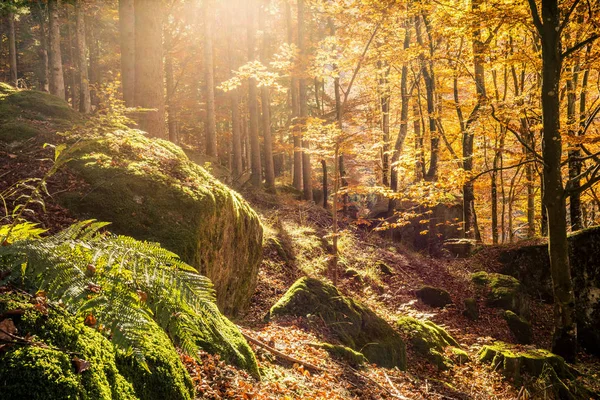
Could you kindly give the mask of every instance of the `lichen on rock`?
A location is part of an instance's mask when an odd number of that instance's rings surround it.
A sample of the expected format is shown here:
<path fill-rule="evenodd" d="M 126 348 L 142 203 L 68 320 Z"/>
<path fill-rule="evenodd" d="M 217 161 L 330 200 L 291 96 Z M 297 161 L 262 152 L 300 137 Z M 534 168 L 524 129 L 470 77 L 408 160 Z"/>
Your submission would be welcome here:
<path fill-rule="evenodd" d="M 268 316 L 272 319 L 284 315 L 300 316 L 317 315 L 322 319 L 335 338 L 344 345 L 362 353 L 369 361 L 382 367 L 406 369 L 406 363 L 405 344 L 399 334 L 384 320 L 368 308 L 356 301 L 343 295 L 333 286 L 313 278 L 304 277 L 295 282 L 284 295 L 271 309 Z"/>

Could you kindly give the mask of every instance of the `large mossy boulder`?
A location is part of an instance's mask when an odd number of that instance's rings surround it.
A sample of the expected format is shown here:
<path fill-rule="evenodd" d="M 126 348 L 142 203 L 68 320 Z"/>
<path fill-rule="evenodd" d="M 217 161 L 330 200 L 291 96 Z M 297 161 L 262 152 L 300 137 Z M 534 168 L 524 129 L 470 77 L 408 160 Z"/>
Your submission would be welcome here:
<path fill-rule="evenodd" d="M 544 349 L 530 348 L 525 348 L 496 341 L 493 345 L 484 345 L 478 354 L 480 362 L 491 364 L 491 368 L 502 373 L 507 378 L 511 380 L 518 386 L 522 384 L 526 377 L 533 378 L 538 381 L 543 380 L 547 382 L 545 389 L 550 388 L 553 396 L 562 399 L 591 399 L 595 396 L 574 380 L 579 373 L 568 365 L 563 358 Z"/>
<path fill-rule="evenodd" d="M 205 169 L 190 161 L 179 147 L 167 141 L 147 138 L 141 132 L 129 130 L 111 133 L 100 139 L 92 140 L 80 150 L 69 164 L 69 169 L 85 180 L 88 185 L 61 194 L 58 198 L 60 203 L 76 215 L 111 222 L 111 231 L 138 239 L 158 242 L 164 247 L 174 252 L 213 282 L 216 291 L 219 308 L 228 315 L 235 315 L 245 308 L 256 286 L 258 269 L 262 254 L 262 226 L 257 215 L 241 196 L 211 176 Z"/>
<path fill-rule="evenodd" d="M 406 369 L 406 357 L 405 344 L 400 336 L 385 320 L 378 316 L 371 310 L 358 302 L 348 297 L 344 296 L 333 286 L 317 279 L 304 277 L 295 282 L 279 301 L 272 307 L 269 313 L 269 318 L 287 315 L 302 317 L 310 315 L 319 316 L 336 339 L 344 345 L 362 353 L 370 362 L 386 368 L 397 367 L 401 369 Z"/>
<path fill-rule="evenodd" d="M 445 350 L 449 347 L 460 350 L 457 341 L 442 328 L 428 320 L 424 321 L 411 317 L 402 317 L 396 322 L 399 329 L 408 339 L 409 344 L 415 351 L 440 369 L 444 370 L 449 368 L 453 365 L 453 361 L 445 355 Z"/>
<path fill-rule="evenodd" d="M 14 335 L 31 338 L 29 344 L 7 344 L 0 352 L 0 379 L 3 399 L 146 399 L 155 400 L 167 398 L 187 400 L 193 398 L 194 392 L 191 380 L 171 342 L 162 332 L 148 335 L 148 342 L 141 350 L 148 362 L 148 370 L 139 365 L 133 375 L 124 365 L 134 365 L 132 357 L 115 350 L 113 344 L 100 333 L 78 321 L 61 308 L 20 294 L 2 293 L 0 297 L 0 322 L 9 320 L 17 330 Z M 154 391 L 144 391 L 140 388 L 147 384 L 152 385 L 159 381 L 161 386 L 151 386 Z M 160 344 L 152 342 L 160 337 Z"/>
<path fill-rule="evenodd" d="M 528 303 L 525 294 L 519 281 L 511 276 L 495 273 L 488 273 L 484 271 L 480 271 L 472 274 L 471 279 L 474 284 L 485 292 L 485 302 L 488 307 L 510 310 L 518 314 L 523 315 L 528 313 Z"/>
<path fill-rule="evenodd" d="M 600 225 L 573 233 L 568 237 L 569 247 L 569 258 L 574 292 L 576 299 L 576 314 L 579 343 L 590 353 L 600 356 L 600 301 Z M 526 286 L 527 290 L 547 300 L 552 302 L 552 282 L 547 244 L 516 247 L 500 252 L 499 260 L 503 265 L 502 272 L 516 277 Z"/>
<path fill-rule="evenodd" d="M 531 344 L 533 339 L 532 328 L 531 323 L 525 319 L 519 316 L 513 312 L 509 310 L 504 310 L 503 317 L 506 321 L 511 331 L 519 344 Z"/>

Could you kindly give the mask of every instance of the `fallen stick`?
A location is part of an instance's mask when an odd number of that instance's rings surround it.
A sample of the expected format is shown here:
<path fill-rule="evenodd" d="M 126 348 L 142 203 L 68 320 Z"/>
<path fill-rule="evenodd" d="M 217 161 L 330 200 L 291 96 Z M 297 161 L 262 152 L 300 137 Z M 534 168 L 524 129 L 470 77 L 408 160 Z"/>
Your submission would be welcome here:
<path fill-rule="evenodd" d="M 248 335 L 245 332 L 241 331 L 242 335 L 244 336 L 246 340 L 256 345 L 264 348 L 270 352 L 278 357 L 294 363 L 297 363 L 306 367 L 313 370 L 321 372 L 325 372 L 325 369 L 322 368 L 305 361 L 300 360 L 286 354 Z"/>

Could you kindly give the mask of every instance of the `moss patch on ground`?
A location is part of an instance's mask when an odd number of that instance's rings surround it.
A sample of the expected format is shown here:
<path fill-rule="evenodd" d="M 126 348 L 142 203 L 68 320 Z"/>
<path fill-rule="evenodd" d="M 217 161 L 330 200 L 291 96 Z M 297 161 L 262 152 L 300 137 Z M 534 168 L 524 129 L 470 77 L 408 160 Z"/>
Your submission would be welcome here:
<path fill-rule="evenodd" d="M 417 353 L 425 357 L 427 360 L 441 369 L 448 369 L 453 365 L 453 361 L 444 354 L 447 347 L 459 348 L 457 341 L 442 328 L 430 321 L 424 321 L 411 317 L 402 317 L 396 322 L 399 329 L 408 339 L 409 343 Z M 465 352 L 456 354 L 465 362 L 468 357 Z"/>
<path fill-rule="evenodd" d="M 406 369 L 405 345 L 399 334 L 384 320 L 367 307 L 348 297 L 344 296 L 333 286 L 316 279 L 304 277 L 295 282 L 284 295 L 270 310 L 269 317 L 273 318 L 284 315 L 302 316 L 315 315 L 320 316 L 332 334 L 344 345 L 363 354 L 369 361 L 383 367 L 392 367 L 396 366 L 401 369 Z"/>
<path fill-rule="evenodd" d="M 62 194 L 58 198 L 60 203 L 78 216 L 112 222 L 111 229 L 116 233 L 128 235 L 140 240 L 153 241 L 172 251 L 212 280 L 216 290 L 219 308 L 228 315 L 235 315 L 246 307 L 256 285 L 258 268 L 262 255 L 262 226 L 257 215 L 242 197 L 214 178 L 201 167 L 189 160 L 181 148 L 167 141 L 147 138 L 139 131 L 128 130 L 111 133 L 100 139 L 92 140 L 77 153 L 68 166 L 85 180 L 90 186 Z"/>
<path fill-rule="evenodd" d="M 2 398 L 11 399 L 107 399 L 119 399 L 128 400 L 137 398 L 132 386 L 121 373 L 116 365 L 113 345 L 99 333 L 78 322 L 64 311 L 54 307 L 46 307 L 41 303 L 32 304 L 31 299 L 23 295 L 4 293 L 0 295 L 0 315 L 10 314 L 20 336 L 33 335 L 31 340 L 37 345 L 13 345 L 4 348 L 0 355 L 0 382 L 2 382 Z M 80 373 L 76 370 L 73 361 L 75 357 L 89 362 L 89 369 Z"/>
<path fill-rule="evenodd" d="M 334 357 L 339 359 L 353 367 L 358 367 L 363 365 L 367 363 L 368 361 L 365 356 L 361 353 L 354 350 L 348 347 L 340 345 L 334 345 L 327 343 L 322 343 L 317 346 L 326 350 L 330 354 Z"/>

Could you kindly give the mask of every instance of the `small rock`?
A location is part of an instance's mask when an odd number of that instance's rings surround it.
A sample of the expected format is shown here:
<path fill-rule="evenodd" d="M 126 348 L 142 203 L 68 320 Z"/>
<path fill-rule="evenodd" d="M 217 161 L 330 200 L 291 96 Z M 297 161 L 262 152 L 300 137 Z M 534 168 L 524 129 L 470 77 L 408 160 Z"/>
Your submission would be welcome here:
<path fill-rule="evenodd" d="M 449 294 L 446 290 L 429 286 L 425 286 L 420 289 L 416 291 L 416 296 L 424 303 L 433 307 L 441 308 L 447 305 L 452 303 L 452 301 Z"/>
<path fill-rule="evenodd" d="M 513 312 L 509 310 L 506 310 L 503 315 L 504 319 L 506 320 L 511 331 L 517 340 L 518 343 L 523 344 L 532 344 L 532 328 L 530 323 Z"/>
<path fill-rule="evenodd" d="M 383 274 L 386 275 L 393 275 L 393 272 L 390 266 L 388 265 L 383 261 L 378 261 L 376 264 L 377 269 Z"/>
<path fill-rule="evenodd" d="M 475 298 L 468 298 L 464 300 L 464 305 L 465 309 L 463 311 L 463 315 L 468 318 L 472 320 L 477 320 L 479 317 L 479 307 Z"/>

